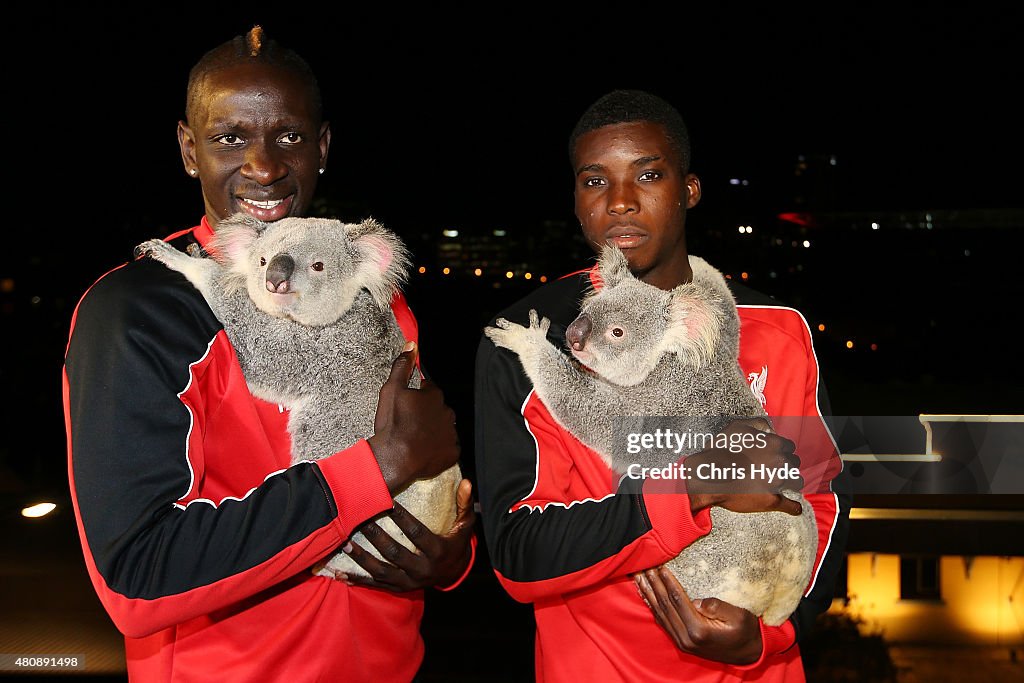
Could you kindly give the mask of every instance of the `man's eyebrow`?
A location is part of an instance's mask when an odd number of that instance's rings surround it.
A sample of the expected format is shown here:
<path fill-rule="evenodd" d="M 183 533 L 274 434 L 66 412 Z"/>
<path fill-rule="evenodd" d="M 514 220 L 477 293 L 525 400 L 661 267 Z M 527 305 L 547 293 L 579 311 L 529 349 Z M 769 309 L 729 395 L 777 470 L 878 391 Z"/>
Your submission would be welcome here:
<path fill-rule="evenodd" d="M 644 166 L 659 161 L 663 161 L 664 157 L 661 155 L 649 155 L 634 160 L 630 165 L 635 168 Z M 582 165 L 576 172 L 576 176 L 586 172 L 601 172 L 605 170 L 605 166 L 598 163 Z"/>
<path fill-rule="evenodd" d="M 576 171 L 576 175 L 579 175 L 585 172 L 599 172 L 604 170 L 606 168 L 601 164 L 593 163 L 591 164 L 587 164 L 582 166 Z"/>
<path fill-rule="evenodd" d="M 663 157 L 660 155 L 649 155 L 651 156 L 640 157 L 630 164 L 634 167 L 638 167 L 643 166 L 659 161 L 663 160 Z"/>

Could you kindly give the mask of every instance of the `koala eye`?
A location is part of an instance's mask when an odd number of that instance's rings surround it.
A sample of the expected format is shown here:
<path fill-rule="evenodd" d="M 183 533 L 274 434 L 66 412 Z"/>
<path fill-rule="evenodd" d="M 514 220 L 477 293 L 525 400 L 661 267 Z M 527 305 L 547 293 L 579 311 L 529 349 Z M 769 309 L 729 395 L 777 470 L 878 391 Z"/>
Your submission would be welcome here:
<path fill-rule="evenodd" d="M 324 270 L 324 266 L 323 262 L 314 262 L 311 266 L 312 270 L 317 271 L 315 272 L 320 272 Z"/>
<path fill-rule="evenodd" d="M 260 257 L 260 266 L 264 266 L 266 265 L 266 261 L 265 257 Z"/>
<path fill-rule="evenodd" d="M 622 328 L 617 327 L 613 328 L 612 328 L 611 332 L 613 336 L 617 337 L 621 337 L 624 335 L 624 331 Z"/>

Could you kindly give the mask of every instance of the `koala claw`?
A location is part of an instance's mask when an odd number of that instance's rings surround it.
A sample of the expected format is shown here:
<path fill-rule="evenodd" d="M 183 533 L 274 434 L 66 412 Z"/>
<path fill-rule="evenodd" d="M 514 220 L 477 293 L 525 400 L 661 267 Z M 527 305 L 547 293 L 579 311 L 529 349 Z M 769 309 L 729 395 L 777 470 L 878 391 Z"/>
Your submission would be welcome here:
<path fill-rule="evenodd" d="M 535 309 L 531 309 L 529 313 L 530 327 L 531 330 L 539 330 L 545 337 L 550 326 L 550 320 L 545 317 L 540 317 Z"/>
<path fill-rule="evenodd" d="M 134 259 L 140 259 L 147 256 L 160 260 L 161 253 L 168 249 L 174 249 L 163 240 L 157 239 L 151 239 L 137 245 L 133 251 Z"/>

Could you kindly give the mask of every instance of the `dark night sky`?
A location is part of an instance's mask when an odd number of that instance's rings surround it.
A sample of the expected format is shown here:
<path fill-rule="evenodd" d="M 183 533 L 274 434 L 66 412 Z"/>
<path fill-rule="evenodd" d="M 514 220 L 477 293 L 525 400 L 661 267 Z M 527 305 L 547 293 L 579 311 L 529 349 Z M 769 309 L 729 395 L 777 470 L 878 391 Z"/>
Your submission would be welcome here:
<path fill-rule="evenodd" d="M 34 166 L 45 196 L 88 196 L 91 205 L 104 196 L 106 213 L 138 226 L 192 220 L 202 208 L 178 161 L 174 127 L 182 111 L 187 70 L 204 50 L 258 22 L 282 41 L 302 49 L 320 75 L 336 142 L 321 192 L 360 202 L 384 220 L 443 222 L 572 212 L 565 140 L 578 113 L 597 96 L 614 87 L 644 87 L 667 97 L 685 113 L 694 139 L 694 167 L 710 189 L 719 178 L 742 174 L 764 183 L 791 170 L 796 153 L 838 154 L 850 201 L 862 207 L 934 208 L 1021 205 L 1018 167 L 1022 148 L 1016 95 L 1020 91 L 1019 16 L 971 7 L 913 15 L 876 10 L 859 3 L 853 11 L 834 5 L 811 12 L 725 10 L 684 13 L 679 19 L 590 16 L 578 25 L 526 10 L 504 14 L 351 12 L 296 17 L 286 12 L 232 12 L 227 19 L 203 16 L 186 20 L 166 10 L 132 9 L 113 17 L 38 8 L 18 26 L 45 51 L 62 55 L 53 66 L 29 67 L 14 74 L 14 101 L 24 104 L 14 119 L 23 160 Z"/>

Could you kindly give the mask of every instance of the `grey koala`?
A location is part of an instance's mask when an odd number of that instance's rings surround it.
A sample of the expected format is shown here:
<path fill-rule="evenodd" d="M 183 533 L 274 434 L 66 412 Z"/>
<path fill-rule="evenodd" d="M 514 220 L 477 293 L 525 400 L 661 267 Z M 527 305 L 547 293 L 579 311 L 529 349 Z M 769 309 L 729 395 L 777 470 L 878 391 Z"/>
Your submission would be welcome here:
<path fill-rule="evenodd" d="M 721 273 L 701 258 L 689 256 L 694 280 L 667 292 L 633 277 L 624 254 L 617 247 L 605 246 L 598 261 L 602 287 L 584 297 L 580 314 L 565 331 L 570 358 L 546 338 L 550 322 L 531 310 L 529 328 L 500 318 L 484 332 L 496 345 L 516 352 L 539 398 L 563 427 L 599 454 L 619 476 L 630 472 L 630 465 L 659 468 L 704 448 L 699 439 L 673 449 L 626 449 L 625 433 L 651 433 L 654 426 L 670 425 L 677 434 L 714 435 L 735 418 L 762 418 L 768 430 L 772 422 L 744 379 L 738 363 L 739 320 L 734 299 Z M 819 541 L 813 508 L 800 492 L 784 491 L 784 495 L 800 502 L 803 511 L 798 517 L 781 512 L 738 513 L 716 506 L 711 508 L 712 530 L 667 563 L 691 598 L 715 597 L 748 610 L 770 625 L 779 625 L 792 614 L 809 582 Z"/>
<path fill-rule="evenodd" d="M 379 392 L 406 341 L 389 304 L 407 277 L 408 253 L 400 238 L 371 218 L 354 225 L 331 219 L 289 217 L 268 224 L 241 213 L 219 223 L 207 257 L 200 252 L 187 255 L 158 238 L 136 246 L 136 255 L 146 254 L 184 275 L 204 296 L 234 347 L 250 391 L 257 397 L 289 408 L 288 428 L 292 443 L 292 464 L 327 457 L 372 434 Z M 456 491 L 462 476 L 457 464 L 436 477 L 415 481 L 394 498 L 434 533 L 447 533 L 456 518 Z M 338 573 L 368 577 L 368 573 L 341 551 L 317 573 L 332 578 Z M 415 553 L 416 548 L 388 516 L 376 520 L 386 532 Z M 359 531 L 349 539 L 380 558 L 380 554 Z M 415 372 L 409 386 L 419 386 L 419 376 Z"/>

